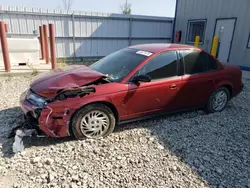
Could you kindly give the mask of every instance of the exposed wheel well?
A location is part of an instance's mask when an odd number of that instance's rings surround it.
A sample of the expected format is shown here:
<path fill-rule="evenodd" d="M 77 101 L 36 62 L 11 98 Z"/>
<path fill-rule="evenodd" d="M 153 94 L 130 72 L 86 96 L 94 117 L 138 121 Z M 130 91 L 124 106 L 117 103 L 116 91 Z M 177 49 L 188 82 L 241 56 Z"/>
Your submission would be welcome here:
<path fill-rule="evenodd" d="M 223 85 L 220 87 L 224 87 L 228 89 L 230 96 L 231 98 L 233 95 L 232 90 L 232 86 L 227 84 L 228 85 Z"/>

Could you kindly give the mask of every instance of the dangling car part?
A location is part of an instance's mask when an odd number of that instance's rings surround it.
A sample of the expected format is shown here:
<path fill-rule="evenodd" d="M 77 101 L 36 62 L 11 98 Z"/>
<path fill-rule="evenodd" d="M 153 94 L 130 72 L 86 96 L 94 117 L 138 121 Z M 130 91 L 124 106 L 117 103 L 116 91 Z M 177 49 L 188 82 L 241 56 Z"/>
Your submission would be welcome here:
<path fill-rule="evenodd" d="M 27 127 L 25 122 L 22 126 L 17 128 L 13 129 L 11 135 L 8 137 L 12 137 L 15 133 L 14 140 L 12 148 L 12 151 L 15 153 L 22 152 L 24 150 L 23 137 L 28 137 L 32 136 L 37 135 L 37 133 L 36 129 L 32 129 L 28 128 Z"/>

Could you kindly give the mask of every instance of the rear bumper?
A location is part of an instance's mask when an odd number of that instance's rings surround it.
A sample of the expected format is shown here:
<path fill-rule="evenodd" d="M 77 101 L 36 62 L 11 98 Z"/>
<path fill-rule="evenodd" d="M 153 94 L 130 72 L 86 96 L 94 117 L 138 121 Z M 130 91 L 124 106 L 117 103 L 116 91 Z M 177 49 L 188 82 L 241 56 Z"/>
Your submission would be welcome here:
<path fill-rule="evenodd" d="M 231 97 L 236 97 L 237 96 L 242 92 L 244 88 L 244 84 L 242 83 L 240 86 L 234 89 L 233 96 Z"/>

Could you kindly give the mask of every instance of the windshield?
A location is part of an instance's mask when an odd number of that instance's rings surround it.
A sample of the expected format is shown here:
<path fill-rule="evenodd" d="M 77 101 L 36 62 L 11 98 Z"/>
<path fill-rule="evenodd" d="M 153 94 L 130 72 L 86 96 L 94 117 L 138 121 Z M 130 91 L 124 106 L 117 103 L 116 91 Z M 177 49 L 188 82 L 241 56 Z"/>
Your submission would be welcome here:
<path fill-rule="evenodd" d="M 111 81 L 118 82 L 122 81 L 126 76 L 144 60 L 149 56 L 153 54 L 149 52 L 144 52 L 134 49 L 126 48 L 113 53 L 107 56 L 93 64 L 89 67 L 91 68 L 108 76 L 108 77 Z"/>

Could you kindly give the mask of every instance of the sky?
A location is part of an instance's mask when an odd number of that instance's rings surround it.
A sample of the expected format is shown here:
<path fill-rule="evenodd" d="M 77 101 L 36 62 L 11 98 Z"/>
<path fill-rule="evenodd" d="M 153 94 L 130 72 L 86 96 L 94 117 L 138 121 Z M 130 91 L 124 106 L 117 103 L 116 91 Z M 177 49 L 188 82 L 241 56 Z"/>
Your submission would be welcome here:
<path fill-rule="evenodd" d="M 128 0 L 128 3 L 131 3 L 132 14 L 159 16 L 174 17 L 176 0 Z M 72 10 L 78 10 L 94 12 L 113 13 L 121 13 L 120 7 L 126 0 L 72 0 L 74 1 L 73 5 Z M 49 8 L 54 9 L 62 7 L 62 0 L 0 0 L 0 5 L 24 6 L 28 7 L 45 8 Z"/>

